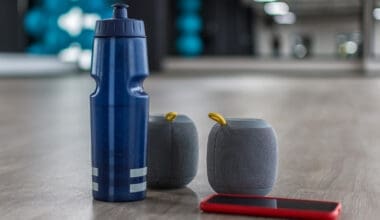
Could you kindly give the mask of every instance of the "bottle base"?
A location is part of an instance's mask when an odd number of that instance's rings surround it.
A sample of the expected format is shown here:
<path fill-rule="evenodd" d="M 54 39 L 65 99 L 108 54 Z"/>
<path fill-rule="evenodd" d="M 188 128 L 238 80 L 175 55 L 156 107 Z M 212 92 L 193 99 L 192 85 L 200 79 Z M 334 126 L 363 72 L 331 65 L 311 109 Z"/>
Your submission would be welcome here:
<path fill-rule="evenodd" d="M 114 203 L 122 202 L 136 202 L 140 201 L 145 200 L 145 197 L 141 198 L 125 199 L 115 199 L 101 198 L 97 198 L 93 197 L 94 200 L 104 202 L 116 202 Z"/>
<path fill-rule="evenodd" d="M 94 200 L 105 202 L 134 202 L 143 200 L 146 198 L 145 193 L 141 192 L 139 193 L 134 194 L 136 195 L 121 196 L 119 193 L 119 196 L 110 196 L 104 195 L 100 196 L 95 193 L 93 193 L 93 196 L 92 196 Z"/>

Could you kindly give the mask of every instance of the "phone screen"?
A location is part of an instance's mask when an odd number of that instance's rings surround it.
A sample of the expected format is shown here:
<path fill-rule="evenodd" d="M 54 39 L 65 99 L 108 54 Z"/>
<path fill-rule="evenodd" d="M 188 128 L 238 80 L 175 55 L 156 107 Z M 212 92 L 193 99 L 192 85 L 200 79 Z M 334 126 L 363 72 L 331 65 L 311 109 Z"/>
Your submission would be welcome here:
<path fill-rule="evenodd" d="M 237 197 L 229 196 L 217 195 L 208 200 L 208 203 L 221 204 L 237 205 L 244 206 L 250 206 L 270 208 L 292 209 L 303 210 L 308 210 L 323 211 L 330 212 L 336 209 L 337 204 L 329 202 L 308 201 L 298 200 L 277 199 L 269 198 L 264 198 L 242 197 Z"/>

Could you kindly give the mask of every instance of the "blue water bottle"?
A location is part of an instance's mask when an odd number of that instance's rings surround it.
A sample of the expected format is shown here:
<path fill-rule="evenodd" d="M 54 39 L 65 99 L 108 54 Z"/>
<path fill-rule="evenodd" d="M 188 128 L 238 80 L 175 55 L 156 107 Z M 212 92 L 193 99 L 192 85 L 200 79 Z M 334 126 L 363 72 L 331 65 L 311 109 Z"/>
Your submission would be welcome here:
<path fill-rule="evenodd" d="M 91 74 L 97 85 L 95 92 L 90 96 L 91 108 L 91 128 L 93 197 L 97 200 L 116 202 L 141 200 L 145 198 L 147 169 L 146 162 L 147 127 L 148 119 L 149 99 L 143 88 L 143 81 L 149 74 L 147 56 L 147 50 L 144 25 L 144 21 L 128 18 L 126 4 L 115 4 L 113 18 L 97 21 L 93 46 L 92 69 Z"/>

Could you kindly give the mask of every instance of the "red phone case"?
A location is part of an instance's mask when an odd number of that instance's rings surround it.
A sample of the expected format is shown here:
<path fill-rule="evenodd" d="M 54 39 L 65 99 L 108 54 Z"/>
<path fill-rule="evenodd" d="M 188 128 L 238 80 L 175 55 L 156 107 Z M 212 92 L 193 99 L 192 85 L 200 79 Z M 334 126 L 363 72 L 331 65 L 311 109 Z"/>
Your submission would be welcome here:
<path fill-rule="evenodd" d="M 268 217 L 285 218 L 309 219 L 328 220 L 338 220 L 342 208 L 340 203 L 334 202 L 325 201 L 309 200 L 291 199 L 271 197 L 267 197 L 244 195 L 216 194 L 213 194 L 205 198 L 200 204 L 200 209 L 206 212 L 213 212 L 229 214 L 235 214 L 248 215 Z M 234 197 L 241 198 L 262 198 L 277 199 L 297 201 L 312 201 L 326 203 L 331 203 L 336 204 L 336 209 L 330 212 L 318 211 L 303 210 L 291 209 L 286 209 L 276 208 L 276 209 L 261 207 L 224 204 L 208 203 L 208 199 L 209 200 L 217 195 Z"/>

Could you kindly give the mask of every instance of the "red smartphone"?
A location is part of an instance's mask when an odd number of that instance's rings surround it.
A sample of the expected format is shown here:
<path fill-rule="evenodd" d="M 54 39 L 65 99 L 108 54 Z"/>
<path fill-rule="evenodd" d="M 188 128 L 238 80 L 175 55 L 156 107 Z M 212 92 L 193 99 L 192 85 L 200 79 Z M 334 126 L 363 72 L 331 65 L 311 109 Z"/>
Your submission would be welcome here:
<path fill-rule="evenodd" d="M 281 198 L 268 197 L 241 195 L 219 194 L 215 194 L 207 197 L 200 204 L 200 209 L 206 212 L 212 212 L 230 214 L 236 214 L 257 216 L 281 218 L 306 219 L 331 220 L 335 220 L 339 219 L 340 213 L 342 208 L 340 203 L 336 202 L 323 201 L 305 200 Z"/>

